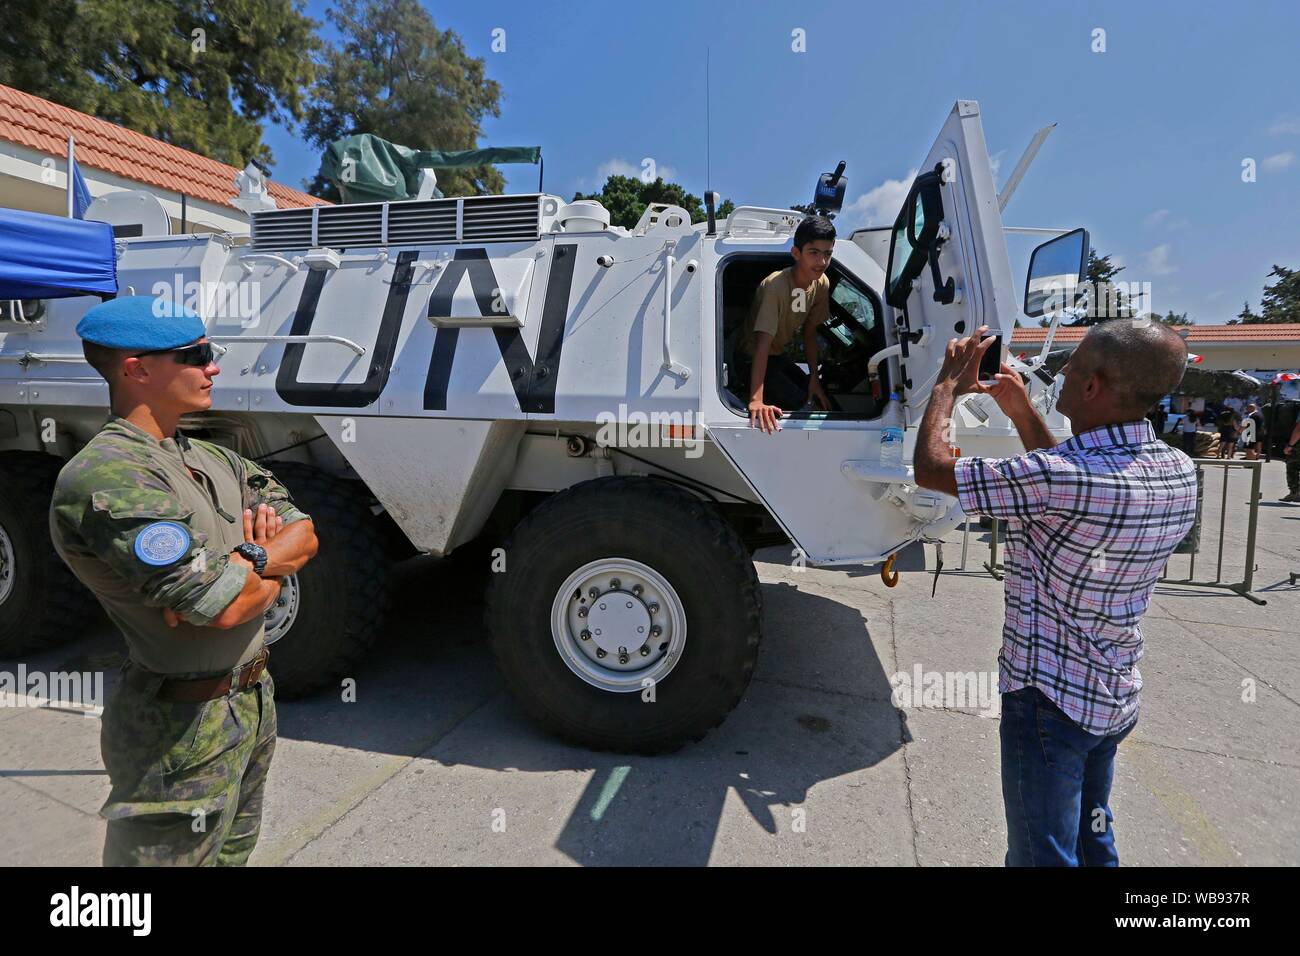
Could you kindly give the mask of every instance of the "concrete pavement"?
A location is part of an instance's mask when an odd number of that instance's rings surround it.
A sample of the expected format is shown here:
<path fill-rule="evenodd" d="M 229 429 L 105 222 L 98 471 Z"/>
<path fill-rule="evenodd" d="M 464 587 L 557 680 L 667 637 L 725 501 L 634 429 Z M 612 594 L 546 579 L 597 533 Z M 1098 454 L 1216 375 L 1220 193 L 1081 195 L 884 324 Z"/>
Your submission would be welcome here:
<path fill-rule="evenodd" d="M 998 769 L 998 721 L 983 700 L 897 708 L 891 700 L 891 676 L 902 671 L 996 673 L 1002 589 L 978 564 L 987 557 L 987 533 L 976 531 L 966 572 L 946 571 L 932 600 L 933 548 L 903 554 L 899 587 L 885 588 L 876 568 L 794 569 L 779 548 L 758 554 L 765 603 L 763 647 L 755 680 L 738 710 L 703 742 L 668 756 L 650 758 L 597 754 L 564 745 L 536 730 L 502 689 L 483 638 L 481 604 L 467 602 L 460 572 L 442 562 L 416 561 L 403 568 L 397 611 L 385 639 L 358 674 L 355 704 L 332 695 L 279 704 L 280 738 L 270 778 L 262 840 L 252 860 L 260 865 L 493 864 L 998 865 L 1006 846 Z M 1300 506 L 1280 505 L 1282 464 L 1266 465 L 1255 583 L 1265 608 L 1227 592 L 1160 585 L 1147 616 L 1141 720 L 1119 751 L 1113 802 L 1121 860 L 1128 865 L 1300 864 L 1300 588 L 1287 584 L 1287 573 L 1300 570 Z M 109 789 L 98 754 L 98 721 L 71 712 L 3 707 L 0 715 L 0 864 L 97 864 L 104 826 L 95 814 Z M 121 645 L 108 627 L 25 663 L 30 670 L 103 669 L 111 689 L 116 670 L 103 664 Z M 1225 568 L 1240 569 L 1246 486 L 1238 475 L 1230 489 Z M 1197 577 L 1215 555 L 1220 478 L 1210 473 L 1206 496 L 1207 531 Z M 947 537 L 946 568 L 955 569 L 960 553 L 960 531 Z"/>

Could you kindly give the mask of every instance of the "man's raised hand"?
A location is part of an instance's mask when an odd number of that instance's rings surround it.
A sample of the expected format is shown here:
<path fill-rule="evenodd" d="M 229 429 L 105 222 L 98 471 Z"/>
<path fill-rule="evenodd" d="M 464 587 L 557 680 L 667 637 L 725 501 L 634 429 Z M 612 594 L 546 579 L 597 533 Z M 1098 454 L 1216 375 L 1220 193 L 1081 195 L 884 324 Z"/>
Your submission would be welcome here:
<path fill-rule="evenodd" d="M 989 389 L 978 382 L 979 367 L 983 355 L 998 339 L 994 337 L 983 338 L 988 326 L 981 326 L 973 336 L 952 339 L 948 342 L 944 361 L 939 374 L 939 381 L 947 380 L 952 386 L 955 396 L 973 392 L 984 392 Z"/>
<path fill-rule="evenodd" d="M 993 384 L 981 386 L 982 390 L 994 398 L 1003 412 L 1010 418 L 1015 414 L 1023 411 L 1031 406 L 1027 388 L 1021 375 L 1003 362 L 1000 371 L 995 377 Z"/>

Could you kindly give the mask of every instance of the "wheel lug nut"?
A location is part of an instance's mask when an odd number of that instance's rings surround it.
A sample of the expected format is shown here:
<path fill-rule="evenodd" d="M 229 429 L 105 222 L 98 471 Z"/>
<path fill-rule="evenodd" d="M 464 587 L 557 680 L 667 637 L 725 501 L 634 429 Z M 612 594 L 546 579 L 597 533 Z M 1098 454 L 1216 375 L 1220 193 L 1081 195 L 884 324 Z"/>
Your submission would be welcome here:
<path fill-rule="evenodd" d="M 619 654 L 619 663 L 625 665 L 628 663 L 629 659 L 627 654 Z"/>
<path fill-rule="evenodd" d="M 594 599 L 600 596 L 600 592 L 598 588 L 594 587 L 589 589 L 589 596 Z"/>
<path fill-rule="evenodd" d="M 659 609 L 659 605 L 653 602 L 648 605 L 648 609 L 649 613 L 653 614 L 657 613 Z"/>
<path fill-rule="evenodd" d="M 644 657 L 644 656 L 648 656 L 650 652 L 648 646 L 643 645 L 640 649 L 640 655 Z"/>
<path fill-rule="evenodd" d="M 621 580 L 616 578 L 611 580 L 610 584 L 611 590 L 618 590 L 621 585 Z"/>
<path fill-rule="evenodd" d="M 631 591 L 635 596 L 639 596 L 643 593 L 643 589 L 641 585 L 633 585 Z"/>
<path fill-rule="evenodd" d="M 651 637 L 659 636 L 662 632 L 662 628 L 658 625 L 652 625 L 650 631 Z"/>
<path fill-rule="evenodd" d="M 581 639 L 585 641 L 591 639 L 591 634 L 589 630 L 583 629 L 580 635 Z"/>
<path fill-rule="evenodd" d="M 607 652 L 603 649 L 599 648 L 597 650 L 597 657 L 602 659 L 607 656 Z"/>
<path fill-rule="evenodd" d="M 577 613 L 580 618 L 585 618 L 588 614 L 588 610 L 585 606 L 579 608 Z"/>

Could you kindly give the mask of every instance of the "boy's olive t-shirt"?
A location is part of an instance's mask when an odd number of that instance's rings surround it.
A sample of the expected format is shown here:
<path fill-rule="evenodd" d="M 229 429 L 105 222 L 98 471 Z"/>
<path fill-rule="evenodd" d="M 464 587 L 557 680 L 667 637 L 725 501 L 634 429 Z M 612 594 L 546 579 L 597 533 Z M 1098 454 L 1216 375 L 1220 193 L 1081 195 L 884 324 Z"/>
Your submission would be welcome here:
<path fill-rule="evenodd" d="M 745 354 L 752 357 L 755 351 L 758 332 L 767 332 L 773 336 L 770 354 L 775 355 L 783 353 L 793 337 L 802 330 L 806 318 L 819 325 L 829 320 L 830 282 L 824 273 L 807 289 L 798 289 L 793 281 L 794 266 L 771 273 L 760 285 L 747 322 L 742 348 Z"/>

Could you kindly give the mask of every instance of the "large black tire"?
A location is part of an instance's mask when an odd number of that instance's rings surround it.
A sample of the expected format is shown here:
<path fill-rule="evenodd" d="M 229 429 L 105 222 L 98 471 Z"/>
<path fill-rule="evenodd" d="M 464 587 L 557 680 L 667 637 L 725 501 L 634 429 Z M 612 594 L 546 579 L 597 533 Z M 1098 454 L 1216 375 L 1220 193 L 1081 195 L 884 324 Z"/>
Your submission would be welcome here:
<path fill-rule="evenodd" d="M 390 582 L 391 565 L 384 530 L 365 503 L 365 495 L 353 484 L 297 462 L 269 462 L 266 466 L 289 491 L 295 503 L 312 518 L 319 545 L 317 554 L 296 576 L 298 607 L 292 625 L 270 645 L 270 669 L 275 681 L 277 697 L 292 699 L 307 696 L 328 686 L 339 687 L 342 679 L 355 676 L 356 670 L 380 636 L 391 603 Z"/>
<path fill-rule="evenodd" d="M 546 729 L 574 743 L 597 750 L 647 754 L 667 752 L 701 739 L 738 705 L 754 673 L 760 641 L 761 595 L 756 572 L 741 538 L 713 507 L 671 484 L 643 477 L 612 477 L 584 482 L 556 495 L 537 507 L 516 527 L 505 544 L 506 570 L 491 576 L 487 616 L 493 651 L 506 683 L 527 712 Z M 558 651 L 552 624 L 553 602 L 568 577 L 592 561 L 627 558 L 653 569 L 675 589 L 686 618 L 686 640 L 676 664 L 654 687 L 654 701 L 647 702 L 643 693 L 601 689 L 576 674 Z"/>
<path fill-rule="evenodd" d="M 41 452 L 13 451 L 0 454 L 0 555 L 0 576 L 9 575 L 8 585 L 0 581 L 0 608 L 0 658 L 49 648 L 85 634 L 86 626 L 103 613 L 93 595 L 78 581 L 54 550 L 49 533 L 49 511 L 53 487 L 64 460 Z"/>

